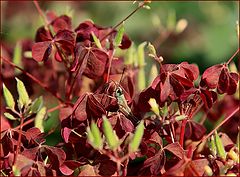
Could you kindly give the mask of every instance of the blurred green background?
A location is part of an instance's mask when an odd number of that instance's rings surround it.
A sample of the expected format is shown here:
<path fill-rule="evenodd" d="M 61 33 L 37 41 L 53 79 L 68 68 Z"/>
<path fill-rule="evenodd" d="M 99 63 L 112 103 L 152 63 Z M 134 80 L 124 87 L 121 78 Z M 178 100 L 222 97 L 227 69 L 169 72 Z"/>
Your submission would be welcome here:
<path fill-rule="evenodd" d="M 147 41 L 157 44 L 157 51 L 159 55 L 162 55 L 166 62 L 175 63 L 185 60 L 191 62 L 197 63 L 202 71 L 210 65 L 225 61 L 235 52 L 238 47 L 238 40 L 236 30 L 236 22 L 238 19 L 239 10 L 237 1 L 228 1 L 224 2 L 220 1 L 210 2 L 171 2 L 155 1 L 150 4 L 151 10 L 142 9 L 125 22 L 125 29 L 130 38 L 137 44 Z M 60 15 L 67 12 L 72 14 L 73 20 L 73 28 L 86 19 L 90 19 L 100 26 L 113 26 L 127 16 L 131 11 L 135 9 L 138 3 L 133 4 L 131 1 L 110 2 L 93 1 L 89 2 L 85 1 L 48 1 L 39 3 L 43 11 L 52 10 L 56 11 Z M 14 46 L 17 40 L 24 38 L 29 38 L 34 39 L 36 29 L 43 24 L 33 3 L 29 1 L 1 1 L 2 5 L 2 27 L 1 34 L 3 40 Z M 170 35 L 160 43 L 158 45 L 155 40 L 161 36 L 165 37 L 164 32 L 168 31 L 169 16 L 173 15 L 174 20 L 174 13 L 177 22 L 180 19 L 186 19 L 188 24 L 185 30 L 181 33 L 177 35 Z"/>

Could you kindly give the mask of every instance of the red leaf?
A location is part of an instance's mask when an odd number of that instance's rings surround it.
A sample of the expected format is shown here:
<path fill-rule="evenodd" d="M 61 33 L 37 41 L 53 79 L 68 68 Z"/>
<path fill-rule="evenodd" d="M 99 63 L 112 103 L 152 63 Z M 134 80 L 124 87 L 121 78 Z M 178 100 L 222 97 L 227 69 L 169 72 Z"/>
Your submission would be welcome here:
<path fill-rule="evenodd" d="M 124 34 L 122 39 L 121 44 L 119 47 L 119 48 L 124 49 L 128 49 L 131 45 L 132 42 L 131 41 L 127 35 L 125 34 Z"/>
<path fill-rule="evenodd" d="M 231 95 L 235 93 L 237 88 L 238 80 L 239 77 L 237 73 L 230 73 L 229 76 L 229 85 L 228 89 L 227 94 Z"/>
<path fill-rule="evenodd" d="M 66 155 L 64 151 L 60 148 L 44 145 L 45 146 L 41 146 L 45 149 L 46 154 L 47 154 L 52 165 L 53 169 L 59 169 L 59 168 L 64 162 L 66 158 Z"/>
<path fill-rule="evenodd" d="M 121 116 L 119 120 L 120 120 L 120 124 L 122 128 L 125 132 L 125 133 L 128 132 L 133 132 L 134 128 L 134 126 L 132 122 L 124 116 Z"/>
<path fill-rule="evenodd" d="M 221 71 L 219 78 L 218 85 L 217 89 L 218 93 L 222 94 L 227 92 L 229 84 L 229 78 L 228 69 L 227 68 L 223 68 Z"/>
<path fill-rule="evenodd" d="M 60 16 L 54 20 L 51 24 L 53 27 L 55 33 L 59 32 L 58 31 L 67 29 L 69 30 L 71 29 L 72 21 L 71 23 L 71 18 L 65 15 L 61 15 L 63 16 Z"/>
<path fill-rule="evenodd" d="M 88 117 L 98 118 L 102 117 L 103 114 L 106 114 L 106 111 L 102 104 L 99 102 L 100 100 L 98 101 L 93 94 L 89 94 L 88 96 L 87 103 L 86 112 L 87 110 Z"/>
<path fill-rule="evenodd" d="M 62 173 L 64 175 L 70 175 L 75 171 L 69 168 L 69 167 L 64 164 L 62 164 L 59 168 L 59 169 Z"/>
<path fill-rule="evenodd" d="M 210 67 L 204 71 L 203 75 L 202 76 L 202 80 L 204 80 L 209 88 L 213 89 L 217 87 L 218 82 L 221 71 L 223 67 L 223 65 L 221 64 L 217 64 L 219 65 L 215 65 L 211 67 Z"/>
<path fill-rule="evenodd" d="M 37 30 L 35 38 L 35 42 L 39 42 L 50 41 L 52 40 L 52 38 L 49 31 L 45 29 L 44 25 L 43 27 L 41 27 Z"/>
<path fill-rule="evenodd" d="M 206 167 L 209 163 L 207 159 L 198 159 L 196 160 L 190 161 L 186 167 L 184 172 L 184 176 L 203 176 L 205 171 L 205 165 Z"/>
<path fill-rule="evenodd" d="M 101 50 L 96 48 L 92 48 L 90 51 L 88 60 L 87 61 L 87 65 L 84 71 L 84 75 L 92 79 L 94 79 L 98 78 L 102 76 L 105 70 L 105 66 L 107 62 L 108 58 L 108 57 L 107 53 Z"/>
<path fill-rule="evenodd" d="M 176 142 L 174 143 L 169 144 L 163 148 L 169 151 L 179 158 L 179 159 L 183 159 L 184 155 L 184 151 L 180 144 Z"/>
<path fill-rule="evenodd" d="M 43 42 L 40 42 L 33 44 L 32 51 L 33 59 L 34 59 L 39 62 L 42 61 L 43 61 L 47 60 L 50 55 L 52 50 L 52 46 L 51 41 L 47 41 Z"/>
<path fill-rule="evenodd" d="M 62 136 L 65 142 L 68 143 L 69 137 L 72 131 L 73 130 L 66 127 L 65 126 L 62 130 Z"/>
<path fill-rule="evenodd" d="M 161 82 L 160 89 L 161 87 L 160 98 L 161 102 L 164 102 L 166 100 L 170 93 L 170 83 L 169 74 L 167 74 L 165 81 L 164 80 L 163 85 Z"/>
<path fill-rule="evenodd" d="M 77 120 L 78 119 L 80 121 L 85 121 L 87 119 L 86 106 L 88 94 L 84 93 L 86 94 L 84 94 L 80 97 L 78 99 L 74 105 L 73 110 L 75 114 Z"/>
<path fill-rule="evenodd" d="M 144 161 L 144 164 L 142 168 L 140 169 L 141 171 L 146 168 L 150 167 L 151 174 L 154 175 L 159 175 L 162 168 L 163 168 L 164 164 L 164 154 L 162 154 L 162 151 L 158 151 L 158 153 L 157 153 L 153 156 Z"/>

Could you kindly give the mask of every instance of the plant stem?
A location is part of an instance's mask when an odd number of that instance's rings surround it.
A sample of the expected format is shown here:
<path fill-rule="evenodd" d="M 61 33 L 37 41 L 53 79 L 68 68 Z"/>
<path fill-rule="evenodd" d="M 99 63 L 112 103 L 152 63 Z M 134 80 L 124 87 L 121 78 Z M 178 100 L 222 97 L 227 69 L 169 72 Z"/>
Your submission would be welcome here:
<path fill-rule="evenodd" d="M 231 114 L 226 117 L 228 118 L 226 118 L 217 126 L 206 136 L 201 139 L 200 141 L 195 147 L 193 151 L 195 151 L 199 145 L 207 139 L 218 129 L 229 120 L 230 120 L 235 113 L 239 111 L 239 107 L 237 107 Z"/>
<path fill-rule="evenodd" d="M 108 83 L 109 79 L 110 72 L 113 58 L 114 53 L 114 49 L 111 51 L 110 52 L 109 57 L 110 55 L 109 61 L 109 65 L 107 74 L 106 83 Z"/>
<path fill-rule="evenodd" d="M 35 6 L 36 7 L 38 12 L 42 18 L 45 24 L 47 25 L 48 23 L 47 19 L 41 9 L 37 1 L 35 0 L 33 1 Z"/>
<path fill-rule="evenodd" d="M 18 154 L 21 148 L 21 144 L 22 130 L 24 118 L 23 114 L 21 114 L 20 117 L 20 123 L 18 139 L 16 150 L 16 152 L 14 156 L 13 163 L 12 167 L 13 165 L 14 167 L 15 162 L 16 164 Z"/>
<path fill-rule="evenodd" d="M 110 32 L 105 35 L 100 41 L 101 42 L 105 39 L 111 34 L 112 34 L 114 30 L 118 27 L 125 21 L 128 19 L 135 13 L 144 6 L 147 2 L 144 2 L 140 5 L 134 10 L 126 17 L 113 27 Z"/>
<path fill-rule="evenodd" d="M 227 62 L 227 66 L 229 64 L 238 53 L 239 51 L 239 47 L 237 50 Z"/>
<path fill-rule="evenodd" d="M 8 60 L 3 57 L 0 58 L 4 59 L 2 60 L 14 67 L 18 69 L 24 73 L 24 74 L 30 78 L 44 89 L 48 92 L 50 93 L 62 103 L 64 103 L 64 100 L 58 96 L 58 95 L 53 92 L 43 83 L 31 74 L 27 72 L 23 69 L 13 63 L 9 60 Z"/>
<path fill-rule="evenodd" d="M 185 129 L 187 121 L 187 119 L 184 119 L 182 122 L 180 135 L 180 139 L 179 142 L 182 147 L 183 147 L 184 141 Z"/>

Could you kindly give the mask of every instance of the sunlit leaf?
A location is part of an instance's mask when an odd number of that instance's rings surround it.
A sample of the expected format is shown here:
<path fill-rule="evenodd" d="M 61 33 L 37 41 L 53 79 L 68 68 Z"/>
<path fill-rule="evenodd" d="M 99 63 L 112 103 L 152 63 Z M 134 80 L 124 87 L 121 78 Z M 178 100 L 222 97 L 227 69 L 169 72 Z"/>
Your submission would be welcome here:
<path fill-rule="evenodd" d="M 35 120 L 35 127 L 39 128 L 41 132 L 44 132 L 43 122 L 46 115 L 47 111 L 46 107 L 42 107 L 37 114 Z"/>
<path fill-rule="evenodd" d="M 15 118 L 12 114 L 5 112 L 4 115 L 5 117 L 11 120 L 17 120 L 17 118 Z"/>
<path fill-rule="evenodd" d="M 31 111 L 34 113 L 36 113 L 42 108 L 43 104 L 43 97 L 41 96 L 36 99 L 34 101 L 31 107 Z"/>

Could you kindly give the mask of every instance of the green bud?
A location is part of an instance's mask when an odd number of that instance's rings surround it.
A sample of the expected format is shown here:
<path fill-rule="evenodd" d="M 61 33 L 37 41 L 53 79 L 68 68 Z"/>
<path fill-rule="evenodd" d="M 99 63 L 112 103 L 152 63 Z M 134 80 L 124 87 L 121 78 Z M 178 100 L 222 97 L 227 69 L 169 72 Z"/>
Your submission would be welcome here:
<path fill-rule="evenodd" d="M 91 133 L 88 135 L 90 139 L 89 139 L 91 143 L 92 140 L 92 146 L 97 149 L 102 149 L 103 145 L 103 141 L 100 130 L 99 129 L 97 125 L 92 120 L 91 125 Z"/>
<path fill-rule="evenodd" d="M 23 106 L 27 106 L 31 101 L 29 98 L 29 97 L 23 82 L 17 78 L 15 78 L 17 82 L 17 89 L 19 96 L 19 102 L 22 109 Z"/>
<path fill-rule="evenodd" d="M 138 149 L 142 139 L 144 132 L 144 123 L 142 120 L 137 127 L 132 139 L 129 145 L 129 150 L 130 154 L 132 152 L 136 152 Z"/>
<path fill-rule="evenodd" d="M 111 125 L 109 121 L 106 117 L 107 116 L 103 116 L 103 128 L 104 134 L 106 138 L 106 140 L 110 148 L 110 149 L 114 150 L 118 147 L 119 143 L 119 140 L 116 134 L 113 130 Z"/>
<path fill-rule="evenodd" d="M 98 48 L 102 49 L 101 42 L 100 41 L 92 31 L 91 34 L 95 43 Z"/>
<path fill-rule="evenodd" d="M 151 109 L 156 115 L 160 116 L 159 107 L 159 106 L 154 98 L 150 98 L 148 102 L 150 104 L 151 108 Z"/>
<path fill-rule="evenodd" d="M 217 155 L 224 160 L 226 159 L 226 153 L 222 142 L 217 132 L 215 132 L 215 142 L 217 151 Z"/>
<path fill-rule="evenodd" d="M 124 28 L 124 22 L 123 22 L 120 28 L 117 33 L 117 34 L 115 38 L 114 45 L 114 46 L 118 47 L 116 46 L 120 46 L 124 33 L 125 29 Z"/>
<path fill-rule="evenodd" d="M 213 134 L 210 138 L 210 140 L 208 142 L 209 149 L 211 153 L 214 157 L 216 157 L 217 151 L 215 143 L 214 137 Z"/>

